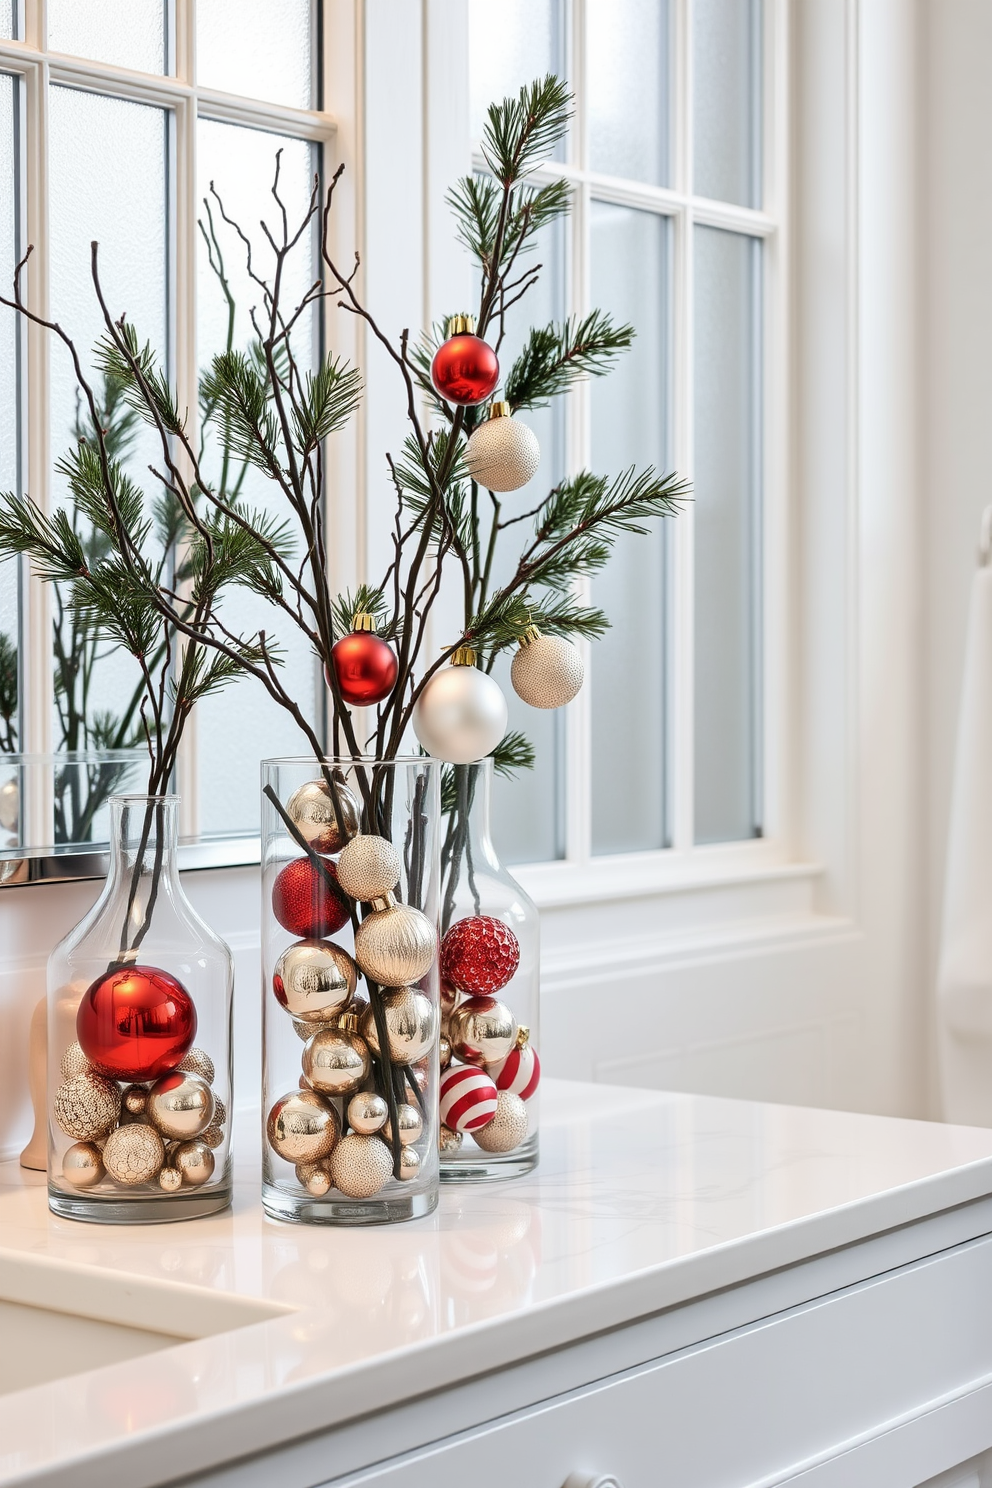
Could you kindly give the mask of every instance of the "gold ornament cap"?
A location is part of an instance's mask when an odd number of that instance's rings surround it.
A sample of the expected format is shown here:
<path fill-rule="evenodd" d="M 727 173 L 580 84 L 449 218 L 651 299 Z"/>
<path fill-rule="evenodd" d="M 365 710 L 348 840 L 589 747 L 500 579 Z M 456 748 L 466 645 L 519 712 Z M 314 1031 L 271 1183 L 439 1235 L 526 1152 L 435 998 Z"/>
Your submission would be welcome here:
<path fill-rule="evenodd" d="M 475 666 L 477 661 L 477 653 L 471 646 L 465 645 L 461 645 L 456 649 L 451 658 L 451 664 L 454 666 Z"/>
<path fill-rule="evenodd" d="M 375 633 L 377 629 L 375 617 L 371 613 L 363 611 L 355 612 L 352 623 L 352 632 L 368 632 Z"/>
<path fill-rule="evenodd" d="M 536 625 L 530 624 L 519 638 L 519 643 L 521 648 L 525 648 L 541 637 L 542 633 Z"/>
<path fill-rule="evenodd" d="M 511 417 L 512 411 L 510 403 L 505 400 L 496 400 L 490 406 L 487 418 L 489 421 L 500 418 L 507 417 Z"/>
<path fill-rule="evenodd" d="M 458 313 L 447 318 L 445 325 L 445 338 L 463 334 L 475 334 L 476 325 L 475 317 L 467 313 Z"/>
<path fill-rule="evenodd" d="M 516 1047 L 521 1050 L 528 1045 L 530 1036 L 530 1028 L 524 1025 L 519 1025 L 516 1040 Z"/>

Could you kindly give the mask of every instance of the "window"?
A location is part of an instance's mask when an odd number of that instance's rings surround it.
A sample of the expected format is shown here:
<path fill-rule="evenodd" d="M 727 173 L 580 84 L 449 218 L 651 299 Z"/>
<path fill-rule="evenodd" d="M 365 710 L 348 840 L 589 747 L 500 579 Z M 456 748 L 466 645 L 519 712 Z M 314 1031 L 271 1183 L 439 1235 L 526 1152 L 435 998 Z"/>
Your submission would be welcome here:
<path fill-rule="evenodd" d="M 126 314 L 165 360 L 195 427 L 198 373 L 230 335 L 239 348 L 251 339 L 249 312 L 255 299 L 237 238 L 221 218 L 213 182 L 228 212 L 257 236 L 258 220 L 274 207 L 269 193 L 277 150 L 281 152 L 280 189 L 291 215 L 303 212 L 331 125 L 319 106 L 318 5 L 301 0 L 119 0 L 26 0 L 22 6 L 0 5 L 0 277 L 8 294 L 15 259 L 34 244 L 26 291 L 31 305 L 61 322 L 87 361 L 103 326 L 90 279 L 90 240 L 99 240 L 100 274 L 112 310 Z M 61 658 L 52 656 L 53 619 L 60 645 L 58 593 L 19 582 L 12 563 L 0 568 L 0 631 L 19 645 L 20 708 L 5 746 L 36 753 L 105 742 L 93 725 L 102 713 L 135 730 L 138 719 L 125 711 L 136 681 L 127 655 L 97 652 L 82 695 L 69 695 Z M 258 825 L 258 760 L 263 755 L 298 751 L 301 740 L 259 688 L 243 680 L 199 709 L 179 771 L 186 835 L 249 833 Z M 54 468 L 80 417 L 71 365 L 61 344 L 18 326 L 12 311 L 0 312 L 0 374 L 5 388 L 20 383 L 22 401 L 6 398 L 0 411 L 0 484 L 22 487 L 49 509 L 68 498 Z M 298 694 L 314 713 L 322 694 L 312 659 L 294 635 L 281 636 Z M 139 480 L 157 459 L 154 436 L 139 427 L 125 433 L 128 465 Z M 231 623 L 273 628 L 271 613 L 257 619 L 247 594 Z M 217 271 L 217 248 L 239 308 L 233 325 Z M 311 282 L 313 245 L 303 244 L 295 271 L 301 284 Z M 313 352 L 319 351 L 321 325 L 312 326 Z M 253 499 L 271 499 L 260 481 Z M 215 232 L 214 268 L 206 248 Z M 208 443 L 207 470 L 217 463 Z"/>
<path fill-rule="evenodd" d="M 547 71 L 567 77 L 576 95 L 575 114 L 566 149 L 541 175 L 562 174 L 573 186 L 573 212 L 567 234 L 544 255 L 543 301 L 520 307 L 528 323 L 597 306 L 636 326 L 635 345 L 611 375 L 569 395 L 558 430 L 532 419 L 545 453 L 534 493 L 568 467 L 615 473 L 634 463 L 676 469 L 694 483 L 694 502 L 676 521 L 618 543 L 608 568 L 591 585 L 592 598 L 612 617 L 612 631 L 591 648 L 588 686 L 563 717 L 535 723 L 533 711 L 518 708 L 512 724 L 531 732 L 539 762 L 532 779 L 501 787 L 500 850 L 511 861 L 574 860 L 753 839 L 764 834 L 763 513 L 766 508 L 763 457 L 770 380 L 765 350 L 769 292 L 766 258 L 778 225 L 764 209 L 766 164 L 772 142 L 763 137 L 765 23 L 761 0 L 507 0 L 498 6 L 470 0 L 470 111 L 473 140 L 479 140 L 486 104 Z"/>

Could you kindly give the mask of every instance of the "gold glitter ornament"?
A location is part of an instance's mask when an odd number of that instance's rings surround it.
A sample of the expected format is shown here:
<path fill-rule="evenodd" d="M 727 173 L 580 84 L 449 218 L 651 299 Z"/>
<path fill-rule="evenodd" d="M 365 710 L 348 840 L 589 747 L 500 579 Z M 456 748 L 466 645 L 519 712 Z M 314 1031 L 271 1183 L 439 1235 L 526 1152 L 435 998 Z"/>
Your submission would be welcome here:
<path fill-rule="evenodd" d="M 292 794 L 286 804 L 287 814 L 308 845 L 321 854 L 337 853 L 358 832 L 360 818 L 360 808 L 354 795 L 335 771 L 335 789 L 333 794 L 324 778 L 305 783 Z"/>
<path fill-rule="evenodd" d="M 293 1164 L 315 1162 L 330 1155 L 337 1142 L 339 1134 L 339 1120 L 336 1112 L 316 1091 L 295 1090 L 278 1099 L 269 1112 L 266 1128 L 268 1140 L 274 1151 L 285 1160 Z"/>
<path fill-rule="evenodd" d="M 213 1094 L 205 1079 L 188 1071 L 178 1069 L 156 1080 L 148 1093 L 146 1107 L 147 1119 L 169 1140 L 188 1141 L 198 1137 L 214 1120 L 215 1104 Z"/>
<path fill-rule="evenodd" d="M 397 885 L 401 872 L 400 854 L 391 842 L 380 836 L 363 834 L 353 837 L 343 849 L 337 862 L 337 876 L 340 887 L 354 900 L 368 902 L 390 893 Z"/>
<path fill-rule="evenodd" d="M 357 973 L 354 961 L 344 949 L 333 942 L 317 939 L 297 941 L 285 950 L 276 963 L 273 978 L 273 990 L 277 999 L 295 1021 L 313 1024 L 326 1023 L 348 1006 L 357 985 Z"/>
<path fill-rule="evenodd" d="M 69 1081 L 78 1075 L 90 1072 L 91 1064 L 84 1054 L 78 1041 L 72 1041 L 64 1051 L 60 1064 L 60 1071 L 64 1081 Z"/>
<path fill-rule="evenodd" d="M 205 1051 L 194 1046 L 187 1053 L 177 1066 L 177 1070 L 190 1072 L 198 1076 L 208 1084 L 212 1084 L 215 1078 L 215 1068 L 213 1060 Z"/>
<path fill-rule="evenodd" d="M 62 1173 L 65 1180 L 76 1188 L 89 1188 L 100 1182 L 104 1176 L 104 1165 L 100 1150 L 92 1142 L 77 1142 L 66 1151 L 62 1163 Z"/>
<path fill-rule="evenodd" d="M 314 1090 L 329 1096 L 348 1096 L 359 1090 L 368 1078 L 371 1066 L 367 1044 L 351 1030 L 330 1027 L 318 1029 L 304 1049 L 302 1059 L 304 1076 Z"/>
<path fill-rule="evenodd" d="M 408 905 L 397 903 L 391 892 L 373 901 L 373 911 L 362 920 L 355 934 L 355 959 L 365 976 L 385 987 L 399 988 L 418 981 L 433 964 L 436 952 L 436 931 L 424 914 Z"/>
<path fill-rule="evenodd" d="M 129 1187 L 146 1183 L 157 1176 L 165 1157 L 165 1149 L 161 1136 L 152 1126 L 137 1122 L 116 1128 L 108 1138 L 103 1151 L 103 1162 L 109 1176 L 117 1183 Z"/>
<path fill-rule="evenodd" d="M 331 1178 L 334 1186 L 347 1197 L 362 1199 L 369 1198 L 379 1192 L 392 1176 L 392 1157 L 389 1150 L 379 1137 L 352 1134 L 343 1138 L 334 1150 L 330 1164 Z"/>
<path fill-rule="evenodd" d="M 442 1034 L 439 1040 L 439 1065 L 441 1070 L 446 1069 L 451 1062 L 452 1054 L 452 1049 L 450 1039 L 446 1034 Z"/>
<path fill-rule="evenodd" d="M 182 1187 L 183 1176 L 179 1169 L 173 1166 L 162 1166 L 158 1176 L 159 1186 L 165 1192 L 176 1192 Z"/>
<path fill-rule="evenodd" d="M 419 1174 L 421 1163 L 419 1154 L 415 1148 L 407 1146 L 401 1149 L 400 1160 L 400 1171 L 399 1176 L 402 1181 L 410 1181 L 416 1178 Z"/>
<path fill-rule="evenodd" d="M 536 436 L 530 428 L 512 415 L 510 404 L 501 400 L 493 403 L 487 419 L 477 426 L 469 438 L 465 450 L 465 463 L 472 478 L 491 491 L 505 493 L 518 490 L 532 479 L 540 464 L 540 447 Z"/>
<path fill-rule="evenodd" d="M 527 1135 L 528 1117 L 526 1106 L 520 1097 L 508 1091 L 498 1091 L 497 1109 L 492 1119 L 482 1127 L 471 1132 L 476 1144 L 486 1152 L 495 1153 L 509 1152 L 522 1143 Z"/>
<path fill-rule="evenodd" d="M 121 1109 L 122 1120 L 125 1114 L 132 1118 L 138 1118 L 144 1115 L 147 1106 L 148 1092 L 143 1085 L 129 1085 L 122 1094 Z"/>
<path fill-rule="evenodd" d="M 381 1130 L 388 1120 L 388 1107 L 384 1098 L 375 1092 L 361 1091 L 351 1097 L 347 1109 L 347 1123 L 356 1132 L 363 1135 L 371 1135 Z"/>
<path fill-rule="evenodd" d="M 210 1126 L 205 1129 L 197 1139 L 214 1151 L 223 1144 L 225 1137 L 223 1128 L 217 1123 L 213 1122 Z"/>
<path fill-rule="evenodd" d="M 511 683 L 518 696 L 530 706 L 541 709 L 554 709 L 569 703 L 578 693 L 584 681 L 584 664 L 577 647 L 565 637 L 542 634 L 536 627 L 530 626 L 521 638 L 520 645 L 512 660 L 510 672 Z"/>
<path fill-rule="evenodd" d="M 439 1152 L 455 1153 L 463 1144 L 463 1134 L 442 1124 L 439 1130 Z"/>
<path fill-rule="evenodd" d="M 410 1104 L 400 1103 L 397 1107 L 397 1117 L 401 1144 L 408 1146 L 414 1144 L 419 1141 L 423 1133 L 424 1125 L 421 1113 L 417 1107 Z M 385 1141 L 391 1146 L 392 1138 L 392 1131 L 391 1122 L 387 1120 L 382 1134 Z"/>
<path fill-rule="evenodd" d="M 300 1163 L 295 1166 L 295 1174 L 298 1182 L 314 1197 L 321 1197 L 329 1191 L 331 1185 L 329 1161 L 325 1159 L 314 1163 Z"/>
<path fill-rule="evenodd" d="M 437 1036 L 437 1012 L 430 998 L 416 987 L 399 987 L 383 991 L 380 998 L 386 1025 L 390 1059 L 396 1064 L 409 1065 L 420 1059 L 432 1046 Z M 378 1036 L 373 1009 L 369 1006 L 362 1018 L 361 1031 L 374 1055 L 380 1053 Z"/>
<path fill-rule="evenodd" d="M 121 1092 L 117 1083 L 93 1072 L 84 1072 L 66 1081 L 56 1093 L 53 1104 L 53 1113 L 61 1129 L 69 1136 L 77 1140 L 93 1141 L 105 1136 L 115 1127 L 120 1114 Z"/>
<path fill-rule="evenodd" d="M 193 1140 L 182 1143 L 175 1151 L 171 1160 L 180 1173 L 184 1184 L 193 1187 L 199 1187 L 207 1183 L 214 1173 L 215 1161 L 212 1150 L 200 1140 Z"/>
<path fill-rule="evenodd" d="M 481 1067 L 499 1062 L 505 1058 L 513 1047 L 517 1037 L 517 1024 L 509 1008 L 497 998 L 489 996 L 474 996 L 460 1003 L 454 1010 L 449 1020 L 449 1037 L 454 1056 L 465 1063 Z"/>

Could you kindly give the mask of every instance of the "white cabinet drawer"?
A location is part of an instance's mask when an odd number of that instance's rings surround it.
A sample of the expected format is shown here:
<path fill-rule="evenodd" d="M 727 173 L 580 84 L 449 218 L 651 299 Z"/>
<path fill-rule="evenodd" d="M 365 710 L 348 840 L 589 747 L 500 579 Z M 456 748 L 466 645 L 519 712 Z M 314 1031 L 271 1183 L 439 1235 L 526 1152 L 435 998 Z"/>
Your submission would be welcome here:
<path fill-rule="evenodd" d="M 354 1474 L 323 1480 L 337 1488 L 467 1488 L 561 1488 L 571 1472 L 614 1474 L 624 1488 L 729 1488 L 786 1481 L 799 1473 L 812 1486 L 871 1482 L 873 1488 L 907 1488 L 992 1445 L 992 1239 L 985 1238 L 782 1314 Z M 959 1449 L 960 1434 L 939 1429 L 948 1409 L 970 1409 L 974 1419 L 968 1453 Z M 849 1455 L 838 1465 L 840 1453 L 866 1452 L 873 1465 L 864 1479 Z M 443 1422 L 443 1396 L 423 1404 Z"/>

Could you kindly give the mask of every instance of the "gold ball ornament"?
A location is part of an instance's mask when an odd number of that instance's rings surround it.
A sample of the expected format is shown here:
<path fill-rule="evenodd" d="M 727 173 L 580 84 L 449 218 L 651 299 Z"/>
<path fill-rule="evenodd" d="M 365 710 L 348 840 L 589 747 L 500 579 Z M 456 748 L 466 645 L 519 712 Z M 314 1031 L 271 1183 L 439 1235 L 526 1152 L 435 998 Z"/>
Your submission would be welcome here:
<path fill-rule="evenodd" d="M 453 1053 L 462 1062 L 480 1067 L 496 1063 L 504 1059 L 513 1047 L 517 1037 L 517 1024 L 509 1008 L 497 998 L 488 996 L 469 997 L 456 1007 L 449 1020 L 449 1036 Z"/>
<path fill-rule="evenodd" d="M 339 1134 L 339 1120 L 336 1112 L 316 1091 L 295 1090 L 278 1099 L 269 1112 L 266 1128 L 269 1144 L 278 1155 L 291 1164 L 316 1162 L 330 1155 L 337 1142 Z"/>
<path fill-rule="evenodd" d="M 540 447 L 536 436 L 528 426 L 512 416 L 509 402 L 497 401 L 492 406 L 487 420 L 477 426 L 468 440 L 465 451 L 465 463 L 473 479 L 491 491 L 502 493 L 518 490 L 532 479 L 540 464 Z"/>
<path fill-rule="evenodd" d="M 368 1049 L 364 1041 L 350 1030 L 331 1027 L 319 1029 L 305 1047 L 302 1058 L 303 1074 L 314 1090 L 329 1096 L 348 1096 L 359 1090 L 368 1078 L 371 1068 Z"/>
<path fill-rule="evenodd" d="M 183 1177 L 178 1168 L 170 1165 L 164 1165 L 159 1172 L 158 1179 L 160 1189 L 168 1193 L 176 1192 L 182 1187 Z"/>
<path fill-rule="evenodd" d="M 410 1104 L 400 1103 L 397 1108 L 397 1116 L 401 1145 L 409 1146 L 418 1142 L 423 1134 L 424 1125 L 422 1116 L 418 1108 Z M 391 1131 L 391 1122 L 387 1120 L 383 1130 L 383 1139 L 391 1145 L 392 1140 Z"/>
<path fill-rule="evenodd" d="M 215 1077 L 215 1068 L 213 1059 L 203 1050 L 193 1046 L 177 1065 L 178 1070 L 190 1072 L 198 1076 L 208 1084 L 213 1084 Z"/>
<path fill-rule="evenodd" d="M 104 1176 L 104 1165 L 100 1150 L 92 1142 L 77 1142 L 66 1151 L 62 1163 L 62 1173 L 65 1180 L 76 1188 L 90 1188 L 100 1182 Z"/>
<path fill-rule="evenodd" d="M 134 1119 L 142 1117 L 146 1109 L 148 1097 L 148 1090 L 143 1085 L 130 1085 L 123 1091 L 121 1105 L 122 1120 L 125 1114 Z"/>
<path fill-rule="evenodd" d="M 329 1190 L 331 1186 L 329 1161 L 325 1159 L 317 1162 L 295 1164 L 295 1174 L 298 1182 L 314 1197 L 323 1197 Z"/>
<path fill-rule="evenodd" d="M 94 1072 L 86 1072 L 77 1075 L 65 1082 L 56 1093 L 53 1104 L 53 1112 L 60 1127 L 69 1136 L 77 1140 L 94 1141 L 105 1136 L 116 1126 L 120 1113 L 121 1091 L 116 1083 Z"/>
<path fill-rule="evenodd" d="M 442 1124 L 439 1130 L 439 1149 L 441 1153 L 453 1154 L 459 1150 L 463 1142 L 463 1133 L 452 1129 Z"/>
<path fill-rule="evenodd" d="M 296 941 L 279 958 L 274 969 L 273 988 L 276 998 L 294 1020 L 312 1024 L 328 1022 L 336 1014 L 344 1010 L 350 1001 L 357 985 L 357 974 L 354 961 L 344 949 L 333 942 L 317 939 Z"/>
<path fill-rule="evenodd" d="M 147 1119 L 169 1140 L 188 1141 L 200 1136 L 213 1122 L 215 1110 L 215 1101 L 209 1085 L 199 1075 L 177 1069 L 155 1081 L 147 1095 L 146 1109 Z"/>
<path fill-rule="evenodd" d="M 371 834 L 354 836 L 344 847 L 337 862 L 337 876 L 340 887 L 354 900 L 368 902 L 390 893 L 399 882 L 402 866 L 399 853 L 394 845 L 383 837 Z"/>
<path fill-rule="evenodd" d="M 362 1135 L 371 1135 L 380 1131 L 387 1122 L 388 1114 L 388 1107 L 384 1098 L 375 1092 L 361 1091 L 351 1097 L 347 1109 L 347 1124 L 356 1132 Z"/>
<path fill-rule="evenodd" d="M 439 1065 L 441 1070 L 446 1069 L 450 1064 L 452 1057 L 452 1049 L 450 1040 L 447 1034 L 442 1034 L 439 1040 Z"/>
<path fill-rule="evenodd" d="M 207 1183 L 213 1175 L 215 1168 L 215 1159 L 212 1150 L 200 1140 L 193 1140 L 182 1143 L 175 1151 L 171 1161 L 180 1173 L 184 1185 L 192 1187 L 200 1187 Z"/>
<path fill-rule="evenodd" d="M 342 780 L 335 779 L 334 793 L 323 778 L 305 783 L 292 794 L 286 804 L 287 814 L 308 845 L 321 854 L 337 853 L 357 833 L 360 820 L 360 807 L 354 795 Z"/>
<path fill-rule="evenodd" d="M 410 1065 L 421 1058 L 432 1046 L 437 1036 L 437 1012 L 429 996 L 414 987 L 399 987 L 386 990 L 380 995 L 386 1025 L 390 1059 L 397 1065 Z M 373 1053 L 380 1054 L 379 1040 L 373 1010 L 370 1006 L 362 1016 L 361 1031 Z"/>
<path fill-rule="evenodd" d="M 367 977 L 383 986 L 401 988 L 420 979 L 432 966 L 436 953 L 437 937 L 434 927 L 424 914 L 408 905 L 399 903 L 389 894 L 374 901 L 376 908 L 362 920 L 355 934 L 355 958 L 361 970 Z"/>
<path fill-rule="evenodd" d="M 379 1137 L 352 1134 L 343 1138 L 335 1149 L 330 1162 L 331 1178 L 334 1186 L 347 1197 L 358 1199 L 370 1198 L 380 1191 L 392 1176 L 392 1157 L 389 1150 Z"/>
<path fill-rule="evenodd" d="M 223 1144 L 225 1137 L 223 1127 L 216 1122 L 212 1122 L 200 1135 L 198 1139 L 212 1150 L 216 1150 Z"/>
<path fill-rule="evenodd" d="M 475 1143 L 485 1151 L 491 1153 L 503 1153 L 511 1151 L 522 1143 L 527 1135 L 528 1117 L 526 1106 L 520 1097 L 508 1091 L 499 1091 L 496 1112 L 489 1122 L 472 1133 Z"/>
<path fill-rule="evenodd" d="M 146 1183 L 156 1177 L 164 1162 L 165 1148 L 161 1137 L 155 1129 L 143 1123 L 133 1123 L 116 1128 L 109 1136 L 103 1150 L 103 1162 L 109 1176 L 119 1184 L 129 1187 Z"/>
<path fill-rule="evenodd" d="M 584 665 L 577 647 L 565 637 L 544 634 L 530 626 L 521 639 L 520 646 L 513 658 L 510 671 L 511 683 L 518 696 L 530 706 L 541 709 L 556 709 L 568 703 L 579 693 L 584 679 Z"/>
<path fill-rule="evenodd" d="M 64 1081 L 68 1081 L 81 1074 L 88 1073 L 92 1068 L 89 1061 L 84 1054 L 78 1041 L 74 1041 L 67 1046 L 60 1063 L 60 1071 Z"/>
<path fill-rule="evenodd" d="M 401 1149 L 400 1160 L 400 1171 L 399 1176 L 402 1181 L 411 1181 L 419 1175 L 421 1163 L 420 1156 L 415 1148 L 407 1146 Z"/>

